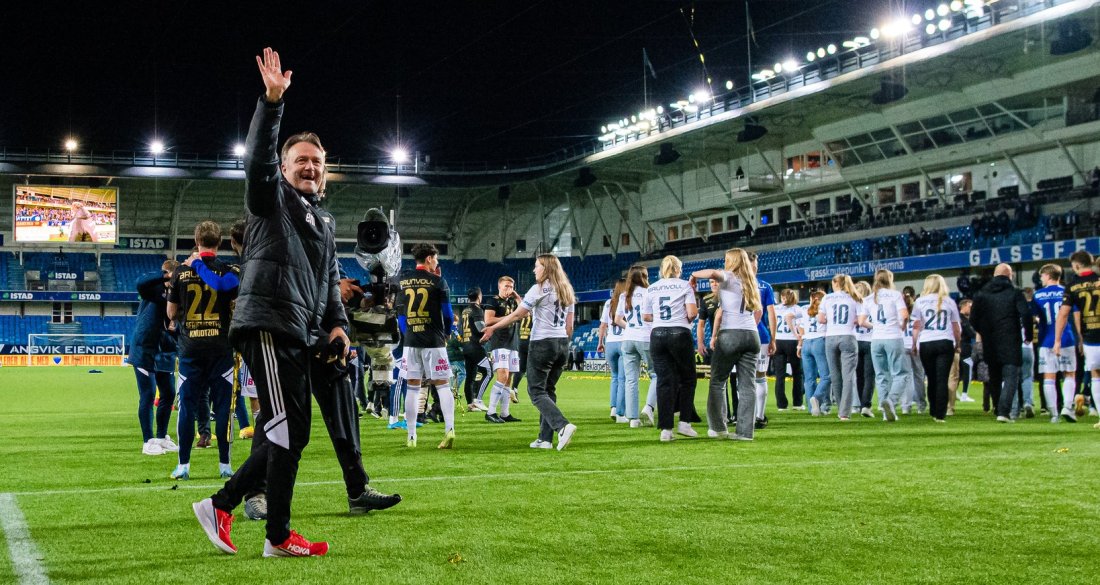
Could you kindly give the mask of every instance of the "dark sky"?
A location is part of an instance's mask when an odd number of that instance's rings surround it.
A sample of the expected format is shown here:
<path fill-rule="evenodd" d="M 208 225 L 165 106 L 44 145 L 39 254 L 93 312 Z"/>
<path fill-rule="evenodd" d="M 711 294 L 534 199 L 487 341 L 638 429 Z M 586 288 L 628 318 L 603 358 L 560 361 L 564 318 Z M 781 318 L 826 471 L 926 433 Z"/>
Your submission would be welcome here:
<path fill-rule="evenodd" d="M 699 41 L 716 91 L 730 78 L 741 88 L 747 82 L 744 1 L 499 0 L 308 2 L 18 2 L 5 6 L 4 58 L 0 59 L 0 148 L 58 149 L 71 130 L 85 150 L 140 150 L 157 132 L 174 152 L 213 155 L 227 151 L 244 133 L 262 86 L 253 58 L 265 45 L 274 47 L 293 74 L 283 132 L 310 129 L 319 133 L 331 155 L 347 159 L 377 159 L 395 138 L 398 102 L 402 140 L 440 162 L 505 160 L 546 154 L 596 136 L 601 124 L 639 110 L 643 102 L 642 48 L 646 48 L 658 78 L 648 80 L 652 103 L 667 103 L 702 85 L 703 73 L 691 36 Z M 804 57 L 807 50 L 865 33 L 903 3 L 899 0 L 750 1 L 756 34 L 755 71 L 787 56 Z M 903 15 L 936 2 L 908 0 Z"/>

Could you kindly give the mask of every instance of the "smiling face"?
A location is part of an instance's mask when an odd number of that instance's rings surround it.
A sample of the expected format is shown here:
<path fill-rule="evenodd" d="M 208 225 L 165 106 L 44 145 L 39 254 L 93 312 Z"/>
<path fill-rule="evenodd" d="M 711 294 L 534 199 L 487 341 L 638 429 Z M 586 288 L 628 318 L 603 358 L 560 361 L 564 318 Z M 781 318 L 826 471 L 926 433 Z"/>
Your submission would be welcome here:
<path fill-rule="evenodd" d="M 284 177 L 290 185 L 300 192 L 308 194 L 315 194 L 319 192 L 324 181 L 325 165 L 325 153 L 315 145 L 308 142 L 298 142 L 289 148 L 287 155 L 282 162 L 281 169 Z"/>

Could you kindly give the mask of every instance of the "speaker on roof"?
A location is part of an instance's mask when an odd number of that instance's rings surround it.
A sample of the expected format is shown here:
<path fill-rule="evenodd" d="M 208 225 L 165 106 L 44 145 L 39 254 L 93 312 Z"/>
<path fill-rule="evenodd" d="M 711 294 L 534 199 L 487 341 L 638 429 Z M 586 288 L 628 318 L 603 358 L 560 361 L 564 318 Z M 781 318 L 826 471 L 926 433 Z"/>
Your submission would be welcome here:
<path fill-rule="evenodd" d="M 584 188 L 592 185 L 597 181 L 597 177 L 594 175 L 589 167 L 584 167 L 579 169 L 578 176 L 574 181 L 573 185 L 577 188 Z"/>
<path fill-rule="evenodd" d="M 768 131 L 766 127 L 758 123 L 754 120 L 751 119 L 746 121 L 744 129 L 739 132 L 736 137 L 736 141 L 739 143 L 746 143 L 758 140 L 767 134 Z"/>
<path fill-rule="evenodd" d="M 671 143 L 662 143 L 660 145 L 658 154 L 654 157 L 654 165 L 658 165 L 658 166 L 670 164 L 680 159 L 681 155 L 674 147 Z"/>
<path fill-rule="evenodd" d="M 909 90 L 905 85 L 899 82 L 887 79 L 882 79 L 879 91 L 871 95 L 871 102 L 877 105 L 882 105 L 901 100 L 906 96 Z"/>
<path fill-rule="evenodd" d="M 1092 44 L 1093 40 L 1091 34 L 1083 28 L 1080 22 L 1076 20 L 1067 20 L 1059 23 L 1058 28 L 1057 36 L 1051 43 L 1050 54 L 1055 56 L 1071 54 L 1086 48 Z"/>

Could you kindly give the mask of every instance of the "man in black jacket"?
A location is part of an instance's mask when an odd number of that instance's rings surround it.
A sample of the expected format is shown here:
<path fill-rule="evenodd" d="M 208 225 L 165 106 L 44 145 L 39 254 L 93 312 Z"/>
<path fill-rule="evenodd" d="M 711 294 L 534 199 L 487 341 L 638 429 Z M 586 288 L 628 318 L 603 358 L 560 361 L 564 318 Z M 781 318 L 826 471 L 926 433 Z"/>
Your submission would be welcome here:
<path fill-rule="evenodd" d="M 263 556 L 319 556 L 328 553 L 328 543 L 312 543 L 290 530 L 290 504 L 301 453 L 309 439 L 311 404 L 310 355 L 320 345 L 348 347 L 347 321 L 340 295 L 333 224 L 322 220 L 316 210 L 325 170 L 325 153 L 316 134 L 298 133 L 286 141 L 279 157 L 276 151 L 283 105 L 282 96 L 290 84 L 292 71 L 283 71 L 278 54 L 267 47 L 257 61 L 266 91 L 258 104 L 249 129 L 245 159 L 246 181 L 247 243 L 240 291 L 230 329 L 230 340 L 249 366 L 257 386 L 261 410 L 251 455 L 217 494 L 192 506 L 210 541 L 222 551 L 233 555 L 237 551 L 230 537 L 232 511 L 261 476 L 266 476 L 268 513 Z"/>
<path fill-rule="evenodd" d="M 995 269 L 993 279 L 978 292 L 973 302 L 971 322 L 982 340 L 985 361 L 989 364 L 989 379 L 986 385 L 997 399 L 996 412 L 998 422 L 1013 422 L 1010 416 L 1013 395 L 1019 391 L 1022 360 L 1021 346 L 1024 341 L 1031 342 L 1030 310 L 1022 292 L 1015 287 L 1012 282 L 1013 272 L 1009 264 L 999 264 Z"/>

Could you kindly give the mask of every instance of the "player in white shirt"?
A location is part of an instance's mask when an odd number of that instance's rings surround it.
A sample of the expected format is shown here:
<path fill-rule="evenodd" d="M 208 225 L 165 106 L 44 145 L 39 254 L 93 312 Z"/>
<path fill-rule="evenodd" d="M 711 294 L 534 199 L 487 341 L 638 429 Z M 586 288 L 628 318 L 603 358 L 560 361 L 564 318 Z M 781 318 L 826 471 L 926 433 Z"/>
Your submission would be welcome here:
<path fill-rule="evenodd" d="M 621 348 L 623 328 L 613 322 L 619 296 L 625 291 L 626 283 L 625 277 L 620 277 L 611 293 L 611 298 L 605 302 L 602 309 L 599 330 L 599 343 L 597 351 L 604 354 L 611 375 L 610 394 L 611 419 L 618 423 L 626 423 L 630 420 L 625 417 L 625 379 L 622 363 L 622 355 Z"/>
<path fill-rule="evenodd" d="M 916 296 L 915 289 L 910 286 L 905 286 L 902 291 L 903 299 L 910 313 L 909 319 L 902 324 L 904 335 L 903 341 L 913 374 L 911 388 L 902 396 L 901 409 L 901 414 L 909 414 L 915 404 L 918 414 L 923 414 L 927 406 L 926 395 L 926 380 L 925 371 L 918 352 L 914 350 L 913 324 L 914 320 L 913 312 L 913 306 Z"/>
<path fill-rule="evenodd" d="M 664 258 L 660 266 L 661 279 L 647 289 L 647 304 L 642 308 L 643 320 L 652 324 L 650 354 L 653 360 L 652 364 L 659 381 L 657 387 L 658 414 L 657 427 L 661 429 L 660 440 L 665 442 L 673 440 L 673 425 L 675 413 L 679 413 L 680 421 L 676 429 L 679 434 L 692 438 L 699 436 L 690 424 L 700 420 L 694 406 L 696 375 L 691 325 L 698 313 L 693 284 L 681 279 L 682 261 L 671 255 Z"/>
<path fill-rule="evenodd" d="M 810 293 L 810 303 L 805 312 L 805 316 L 799 324 L 799 338 L 798 354 L 802 361 L 805 402 L 810 405 L 811 416 L 821 416 L 822 412 L 828 410 L 830 404 L 829 395 L 831 381 L 825 349 L 825 333 L 826 325 L 819 322 L 818 317 L 821 310 L 821 302 L 825 295 L 824 290 L 816 289 Z"/>
<path fill-rule="evenodd" d="M 791 390 L 793 409 L 800 411 L 803 407 L 803 381 L 801 360 L 798 356 L 798 324 L 804 316 L 804 311 L 798 304 L 798 291 L 787 287 L 780 292 L 780 304 L 775 305 L 776 325 L 776 334 L 775 338 L 776 350 L 773 356 L 776 380 L 775 386 L 776 406 L 779 411 L 785 411 L 789 405 L 786 393 L 787 367 L 791 368 Z"/>
<path fill-rule="evenodd" d="M 722 314 L 717 341 L 712 359 L 707 411 L 709 428 L 708 436 L 716 438 L 727 436 L 731 439 L 749 441 L 753 439 L 756 407 L 755 374 L 756 360 L 760 350 L 760 340 L 757 327 L 763 313 L 758 286 L 747 253 L 742 248 L 732 248 L 725 253 L 724 270 L 698 270 L 691 275 L 695 279 L 714 279 L 718 281 Z M 725 398 L 725 385 L 736 363 L 737 369 L 738 408 L 735 434 L 729 436 L 727 426 L 727 408 Z"/>
<path fill-rule="evenodd" d="M 505 328 L 529 314 L 533 315 L 527 368 L 528 392 L 532 403 L 540 413 L 539 437 L 529 446 L 536 449 L 551 449 L 554 433 L 558 436 L 557 451 L 565 450 L 577 428 L 566 419 L 556 404 L 556 386 L 566 363 L 569 350 L 569 340 L 573 334 L 575 296 L 573 288 L 557 257 L 552 254 L 541 254 L 536 258 L 533 271 L 536 283 L 529 289 L 519 306 L 512 313 L 485 328 L 482 341 L 488 340 L 496 329 Z"/>
<path fill-rule="evenodd" d="M 855 336 L 855 327 L 862 300 L 849 274 L 836 274 L 832 280 L 833 292 L 824 297 L 818 317 L 819 322 L 827 324 L 825 337 L 827 357 L 831 379 L 831 397 L 838 407 L 838 416 L 841 421 L 849 421 L 856 385 L 856 369 L 858 362 L 858 348 Z"/>
<path fill-rule="evenodd" d="M 893 288 L 894 274 L 886 269 L 880 269 L 875 274 L 872 294 L 864 300 L 864 324 L 872 327 L 871 353 L 880 397 L 879 407 L 886 421 L 897 421 L 897 410 L 903 397 L 912 387 L 912 366 L 904 342 L 905 334 L 902 324 L 908 322 L 909 313 L 902 295 Z"/>
<path fill-rule="evenodd" d="M 945 423 L 948 403 L 948 378 L 955 353 L 960 350 L 961 334 L 960 318 L 956 304 L 950 297 L 946 282 L 941 275 L 932 274 L 925 278 L 922 294 L 913 304 L 913 325 L 914 347 L 918 346 L 922 364 L 929 380 L 928 398 L 930 414 L 936 422 Z"/>
<path fill-rule="evenodd" d="M 651 325 L 643 320 L 642 309 L 646 303 L 646 291 L 649 286 L 647 267 L 637 264 L 630 267 L 626 276 L 627 282 L 626 290 L 619 298 L 614 319 L 614 323 L 624 329 L 621 348 L 625 377 L 625 415 L 630 421 L 630 428 L 639 428 L 642 424 L 639 415 L 639 392 L 641 369 L 641 362 L 645 362 L 649 368 L 650 382 L 645 406 L 640 413 L 646 417 L 649 424 L 654 424 L 653 414 L 656 400 L 656 374 L 653 370 L 650 354 L 650 337 L 652 329 Z"/>

